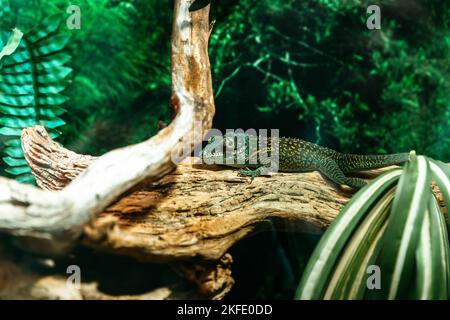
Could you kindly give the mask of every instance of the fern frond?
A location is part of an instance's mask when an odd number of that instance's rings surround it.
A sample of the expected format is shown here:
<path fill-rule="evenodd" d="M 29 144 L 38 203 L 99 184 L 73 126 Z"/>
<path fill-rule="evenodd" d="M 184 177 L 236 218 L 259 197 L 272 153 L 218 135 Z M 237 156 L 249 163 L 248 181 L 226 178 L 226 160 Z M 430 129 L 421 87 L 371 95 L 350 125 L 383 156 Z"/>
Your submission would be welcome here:
<path fill-rule="evenodd" d="M 14 53 L 3 58 L 0 73 L 0 135 L 7 137 L 3 159 L 8 166 L 6 171 L 22 182 L 34 182 L 30 170 L 24 158 L 20 143 L 20 135 L 22 129 L 40 124 L 49 129 L 51 138 L 56 138 L 62 133 L 57 129 L 66 123 L 60 117 L 66 110 L 61 106 L 69 99 L 61 93 L 67 85 L 67 78 L 73 70 L 65 65 L 72 57 L 63 52 L 70 38 L 70 34 L 58 33 L 62 19 L 57 15 L 46 19 L 34 30 L 24 35 L 22 40 Z M 1 32 L 0 36 L 4 39 L 7 35 L 7 32 Z"/>

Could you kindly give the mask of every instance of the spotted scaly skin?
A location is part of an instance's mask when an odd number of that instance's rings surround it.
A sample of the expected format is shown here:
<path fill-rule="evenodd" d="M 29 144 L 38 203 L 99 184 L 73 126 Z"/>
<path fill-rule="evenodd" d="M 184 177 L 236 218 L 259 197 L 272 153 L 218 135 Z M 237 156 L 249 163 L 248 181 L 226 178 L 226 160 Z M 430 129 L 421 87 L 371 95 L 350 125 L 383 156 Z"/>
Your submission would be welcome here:
<path fill-rule="evenodd" d="M 318 171 L 337 184 L 348 185 L 356 190 L 367 184 L 363 179 L 348 177 L 344 174 L 354 171 L 374 169 L 403 163 L 409 160 L 409 153 L 404 153 L 385 155 L 360 155 L 339 153 L 331 149 L 298 139 L 281 137 L 275 138 L 258 137 L 242 133 L 228 133 L 223 137 L 213 137 L 203 151 L 201 156 L 206 163 L 216 163 L 245 169 L 239 171 L 239 175 L 253 178 L 259 176 L 271 165 L 270 158 L 278 149 L 278 171 L 285 172 L 301 172 Z M 256 148 L 250 149 L 251 141 Z"/>

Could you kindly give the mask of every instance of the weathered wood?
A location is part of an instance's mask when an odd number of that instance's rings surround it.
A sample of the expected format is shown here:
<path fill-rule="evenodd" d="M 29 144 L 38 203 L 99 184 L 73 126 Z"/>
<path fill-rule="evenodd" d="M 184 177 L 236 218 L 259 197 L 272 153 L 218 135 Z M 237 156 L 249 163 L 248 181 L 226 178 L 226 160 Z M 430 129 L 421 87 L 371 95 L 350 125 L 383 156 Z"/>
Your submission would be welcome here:
<path fill-rule="evenodd" d="M 48 254 L 65 254 L 79 237 L 85 225 L 93 218 L 124 193 L 143 181 L 158 179 L 175 168 L 174 158 L 181 159 L 189 155 L 195 143 L 201 140 L 201 134 L 210 128 L 214 112 L 214 105 L 209 60 L 207 52 L 209 33 L 209 6 L 197 11 L 189 13 L 190 0 L 176 0 L 175 5 L 172 39 L 172 70 L 171 74 L 172 84 L 171 106 L 177 114 L 170 125 L 145 142 L 112 151 L 104 155 L 93 163 L 65 188 L 57 192 L 48 192 L 3 178 L 0 179 L 0 232 L 7 233 L 30 240 L 22 242 L 27 249 Z M 72 170 L 65 162 L 63 167 L 55 168 L 54 175 L 57 169 Z M 42 171 L 41 175 L 52 175 L 51 171 Z M 81 161 L 88 158 L 77 158 Z M 23 149 L 27 150 L 26 142 Z"/>
<path fill-rule="evenodd" d="M 320 232 L 331 222 L 349 198 L 336 191 L 334 186 L 326 183 L 319 173 L 309 173 L 300 175 L 290 174 L 282 174 L 268 178 L 257 178 L 250 184 L 249 179 L 236 176 L 238 172 L 231 170 L 220 170 L 183 163 L 173 172 L 156 182 L 143 184 L 108 208 L 85 228 L 84 243 L 95 248 L 132 256 L 145 260 L 161 262 L 197 258 L 209 260 L 217 260 L 237 241 L 252 233 L 273 227 L 282 228 L 285 224 L 294 231 Z"/>
<path fill-rule="evenodd" d="M 37 185 L 43 189 L 55 191 L 61 190 L 65 187 L 90 165 L 96 157 L 85 155 L 79 155 L 67 149 L 61 148 L 56 142 L 49 138 L 48 134 L 44 127 L 40 126 L 34 128 L 22 130 L 21 140 L 24 156 L 27 161 L 32 168 L 32 172 L 36 180 Z"/>

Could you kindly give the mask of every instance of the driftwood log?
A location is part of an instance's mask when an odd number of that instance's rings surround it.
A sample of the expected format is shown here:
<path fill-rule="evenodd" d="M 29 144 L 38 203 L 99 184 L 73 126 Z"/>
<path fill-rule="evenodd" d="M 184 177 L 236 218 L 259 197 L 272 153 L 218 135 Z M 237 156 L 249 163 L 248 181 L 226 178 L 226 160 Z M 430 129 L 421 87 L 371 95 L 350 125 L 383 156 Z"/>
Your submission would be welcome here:
<path fill-rule="evenodd" d="M 317 173 L 291 174 L 280 173 L 274 176 L 257 178 L 251 184 L 248 178 L 239 177 L 236 171 L 222 167 L 197 164 L 198 158 L 188 158 L 173 171 L 158 180 L 145 181 L 128 191 L 85 226 L 81 242 L 86 246 L 109 253 L 129 256 L 145 262 L 168 263 L 188 280 L 196 284 L 201 297 L 221 298 L 229 291 L 234 282 L 231 273 L 231 256 L 225 252 L 241 239 L 257 232 L 273 228 L 280 230 L 320 233 L 330 224 L 352 195 L 351 190 L 339 187 Z M 43 127 L 39 126 L 22 131 L 22 141 L 25 155 L 39 186 L 48 190 L 61 190 L 98 158 L 85 155 L 79 155 L 62 147 L 51 139 Z M 197 293 L 188 293 L 170 288 L 158 288 L 151 292 L 137 296 L 112 297 L 100 292 L 93 283 L 83 284 L 81 291 L 72 292 L 82 298 L 111 299 L 132 299 L 194 297 Z M 56 286 L 49 289 L 58 291 L 64 280 L 60 277 L 47 277 L 45 281 L 38 281 L 39 285 L 50 283 Z M 359 175 L 370 179 L 390 168 L 365 172 Z M 441 194 L 436 190 L 441 206 L 445 210 Z M 37 290 L 33 287 L 33 294 L 41 294 L 43 289 Z M 16 267 L 16 272 L 24 272 Z M 47 296 L 52 297 L 50 290 Z"/>

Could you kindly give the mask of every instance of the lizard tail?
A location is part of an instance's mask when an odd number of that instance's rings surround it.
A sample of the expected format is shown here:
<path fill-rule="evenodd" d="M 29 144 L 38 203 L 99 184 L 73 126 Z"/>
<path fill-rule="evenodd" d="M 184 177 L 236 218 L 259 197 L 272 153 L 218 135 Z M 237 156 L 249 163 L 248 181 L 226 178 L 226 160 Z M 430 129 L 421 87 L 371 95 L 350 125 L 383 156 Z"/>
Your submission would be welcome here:
<path fill-rule="evenodd" d="M 343 172 L 349 172 L 353 171 L 374 169 L 388 166 L 393 165 L 401 164 L 410 160 L 410 153 L 403 153 L 384 155 L 364 155 L 346 154 L 338 153 L 335 160 Z"/>

